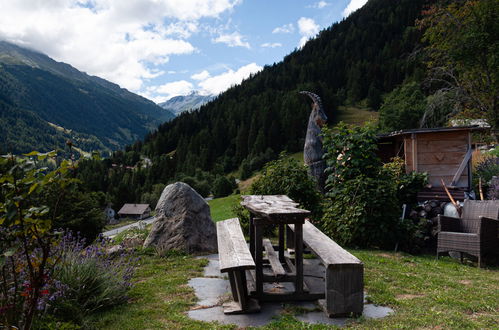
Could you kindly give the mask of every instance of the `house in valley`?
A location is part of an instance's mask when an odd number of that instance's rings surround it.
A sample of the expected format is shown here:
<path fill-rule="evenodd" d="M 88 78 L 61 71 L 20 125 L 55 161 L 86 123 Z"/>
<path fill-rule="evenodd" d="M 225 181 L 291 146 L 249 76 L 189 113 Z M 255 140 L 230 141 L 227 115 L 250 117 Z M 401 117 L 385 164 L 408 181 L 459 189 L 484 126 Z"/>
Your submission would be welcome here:
<path fill-rule="evenodd" d="M 118 214 L 120 218 L 129 218 L 141 220 L 146 218 L 150 216 L 151 210 L 150 205 L 148 204 L 124 204 L 122 208 L 118 211 Z"/>

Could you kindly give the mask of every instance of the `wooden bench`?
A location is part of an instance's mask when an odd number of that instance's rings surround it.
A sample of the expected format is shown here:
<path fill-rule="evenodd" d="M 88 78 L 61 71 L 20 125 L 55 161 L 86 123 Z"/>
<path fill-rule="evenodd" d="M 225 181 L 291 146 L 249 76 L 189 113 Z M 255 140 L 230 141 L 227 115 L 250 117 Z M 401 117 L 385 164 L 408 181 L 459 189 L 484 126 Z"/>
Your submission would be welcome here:
<path fill-rule="evenodd" d="M 364 287 L 363 282 L 363 263 L 357 258 L 337 244 L 308 221 L 305 221 L 303 228 L 303 242 L 314 254 L 320 258 L 326 269 L 325 288 L 325 300 L 319 300 L 319 303 L 329 317 L 347 316 L 352 314 L 357 315 L 362 314 L 364 297 L 363 291 Z M 289 225 L 290 230 L 294 230 L 294 225 Z"/>
<path fill-rule="evenodd" d="M 220 270 L 223 273 L 228 273 L 233 300 L 231 302 L 224 304 L 224 314 L 236 314 L 254 312 L 259 311 L 259 306 L 257 301 L 248 297 L 246 270 L 255 269 L 255 263 L 245 240 L 238 218 L 216 222 Z"/>

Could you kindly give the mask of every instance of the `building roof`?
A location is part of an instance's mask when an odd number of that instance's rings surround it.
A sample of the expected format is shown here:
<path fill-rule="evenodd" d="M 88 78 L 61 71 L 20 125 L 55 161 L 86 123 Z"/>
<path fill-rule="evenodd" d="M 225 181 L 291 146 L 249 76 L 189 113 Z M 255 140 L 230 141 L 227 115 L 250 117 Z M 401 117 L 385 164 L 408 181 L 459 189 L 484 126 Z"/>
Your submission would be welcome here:
<path fill-rule="evenodd" d="M 124 204 L 122 208 L 118 211 L 118 214 L 126 214 L 137 215 L 141 215 L 145 213 L 149 207 L 149 204 Z"/>
<path fill-rule="evenodd" d="M 465 126 L 449 127 L 427 128 L 411 129 L 395 131 L 388 133 L 378 135 L 378 138 L 383 138 L 399 136 L 412 134 L 431 133 L 449 132 L 458 131 L 470 131 L 485 130 L 486 128 L 475 125 L 470 126 Z"/>

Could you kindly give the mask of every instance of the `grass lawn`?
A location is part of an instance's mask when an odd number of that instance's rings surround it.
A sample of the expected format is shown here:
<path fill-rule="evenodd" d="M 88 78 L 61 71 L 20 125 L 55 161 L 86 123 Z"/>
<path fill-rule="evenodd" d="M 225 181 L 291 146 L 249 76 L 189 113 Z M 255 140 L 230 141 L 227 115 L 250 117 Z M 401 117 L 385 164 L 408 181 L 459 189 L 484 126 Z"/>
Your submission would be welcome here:
<path fill-rule="evenodd" d="M 376 320 L 354 319 L 349 327 L 358 328 L 499 328 L 499 269 L 479 269 L 473 266 L 460 264 L 456 261 L 446 257 L 436 261 L 434 256 L 413 256 L 400 253 L 372 250 L 349 250 L 365 263 L 365 288 L 370 302 L 392 307 L 396 313 L 386 318 Z M 161 258 L 151 254 L 147 254 L 142 257 L 140 266 L 135 278 L 136 284 L 130 292 L 130 299 L 128 303 L 94 316 L 89 325 L 98 329 L 195 329 L 222 328 L 219 324 L 198 322 L 188 318 L 184 313 L 195 305 L 196 299 L 191 288 L 187 284 L 189 278 L 199 276 L 206 261 L 197 259 L 191 256 L 175 254 Z M 303 328 L 324 329 L 329 327 L 308 325 L 295 320 L 294 315 L 300 310 L 289 308 L 264 329 L 292 328 L 297 329 Z"/>
<path fill-rule="evenodd" d="M 334 122 L 344 121 L 349 124 L 353 124 L 360 125 L 364 124 L 367 121 L 372 119 L 377 120 L 379 113 L 377 112 L 367 110 L 349 106 L 339 106 L 336 114 L 337 118 L 334 118 Z"/>
<path fill-rule="evenodd" d="M 219 198 L 208 201 L 210 208 L 211 215 L 212 219 L 216 222 L 218 221 L 236 217 L 235 213 L 233 211 L 233 207 L 239 204 L 241 200 L 240 195 L 238 194 L 236 195 L 231 195 L 227 197 Z"/>
<path fill-rule="evenodd" d="M 433 255 L 412 256 L 407 254 L 376 250 L 349 250 L 365 264 L 365 288 L 369 302 L 393 308 L 396 313 L 383 319 L 369 320 L 362 318 L 353 319 L 348 328 L 372 329 L 385 328 L 443 328 L 447 329 L 466 328 L 499 329 L 499 267 L 480 269 L 475 266 L 467 265 L 447 257 L 441 258 L 437 261 Z M 88 327 L 98 329 L 189 329 L 238 328 L 234 326 L 224 326 L 214 323 L 205 323 L 189 319 L 184 313 L 195 306 L 196 300 L 193 291 L 187 284 L 189 279 L 201 275 L 203 266 L 208 262 L 203 259 L 196 259 L 192 256 L 173 253 L 164 257 L 158 257 L 154 252 L 142 253 L 142 258 L 135 279 L 135 286 L 131 289 L 128 303 L 95 315 L 89 320 Z M 326 329 L 332 328 L 324 325 L 311 325 L 299 322 L 294 317 L 301 309 L 289 307 L 271 323 L 262 329 Z M 209 201 L 213 220 L 217 221 L 235 216 L 232 212 L 232 205 L 239 203 L 240 195 L 233 195 L 228 197 Z"/>

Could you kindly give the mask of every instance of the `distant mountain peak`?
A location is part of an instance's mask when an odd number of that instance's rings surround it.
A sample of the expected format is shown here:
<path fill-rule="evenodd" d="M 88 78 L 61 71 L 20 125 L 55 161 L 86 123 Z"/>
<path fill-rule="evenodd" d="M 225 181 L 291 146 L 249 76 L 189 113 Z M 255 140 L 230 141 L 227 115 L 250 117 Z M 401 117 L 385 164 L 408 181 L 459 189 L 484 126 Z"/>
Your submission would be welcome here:
<path fill-rule="evenodd" d="M 200 91 L 193 91 L 187 95 L 183 95 L 175 96 L 164 102 L 157 104 L 161 107 L 172 112 L 177 115 L 185 111 L 195 110 L 199 108 L 210 101 L 216 96 L 212 95 L 203 95 L 198 92 Z"/>

